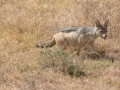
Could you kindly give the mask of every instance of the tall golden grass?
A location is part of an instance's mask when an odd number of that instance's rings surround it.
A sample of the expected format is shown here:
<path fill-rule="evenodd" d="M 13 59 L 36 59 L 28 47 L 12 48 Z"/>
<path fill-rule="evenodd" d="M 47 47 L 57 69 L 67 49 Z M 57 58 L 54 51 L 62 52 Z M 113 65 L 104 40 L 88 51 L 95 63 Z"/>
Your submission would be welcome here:
<path fill-rule="evenodd" d="M 120 25 L 120 0 L 1 0 L 0 3 L 0 90 L 29 90 L 97 90 L 101 90 L 103 87 L 103 90 L 120 90 L 120 64 L 119 60 L 120 52 L 120 29 L 119 31 Z M 60 58 L 55 56 L 57 55 L 52 52 L 50 54 L 49 50 L 45 50 L 37 49 L 35 47 L 36 42 L 46 40 L 50 38 L 54 34 L 60 30 L 72 26 L 95 26 L 95 19 L 101 20 L 102 25 L 106 19 L 111 19 L 108 28 L 108 36 L 107 40 L 103 40 L 99 38 L 96 42 L 96 45 L 99 51 L 105 51 L 105 56 L 101 61 L 91 58 L 89 58 L 85 55 L 84 59 L 80 57 L 72 56 L 69 53 L 65 60 L 71 58 L 74 67 L 77 63 L 84 72 L 88 76 L 79 78 L 73 77 L 72 79 L 69 75 L 65 75 L 61 72 L 64 67 L 60 67 L 64 64 L 61 65 L 60 59 L 64 58 L 61 54 Z M 41 66 L 45 63 L 47 63 L 49 67 L 48 68 L 46 64 L 45 70 L 41 70 Z M 51 67 L 50 63 L 53 63 L 57 65 L 57 71 L 54 70 L 55 66 Z M 115 60 L 112 65 L 111 60 Z M 57 60 L 57 58 L 59 62 L 52 60 Z M 67 67 L 69 67 L 67 63 Z"/>

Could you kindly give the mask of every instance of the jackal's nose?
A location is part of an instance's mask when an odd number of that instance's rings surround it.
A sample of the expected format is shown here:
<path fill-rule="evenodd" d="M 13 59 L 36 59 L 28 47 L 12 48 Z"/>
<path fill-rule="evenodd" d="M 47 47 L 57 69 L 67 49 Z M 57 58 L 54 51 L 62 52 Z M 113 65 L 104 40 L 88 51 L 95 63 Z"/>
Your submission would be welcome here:
<path fill-rule="evenodd" d="M 108 37 L 106 36 L 103 38 L 106 39 Z"/>

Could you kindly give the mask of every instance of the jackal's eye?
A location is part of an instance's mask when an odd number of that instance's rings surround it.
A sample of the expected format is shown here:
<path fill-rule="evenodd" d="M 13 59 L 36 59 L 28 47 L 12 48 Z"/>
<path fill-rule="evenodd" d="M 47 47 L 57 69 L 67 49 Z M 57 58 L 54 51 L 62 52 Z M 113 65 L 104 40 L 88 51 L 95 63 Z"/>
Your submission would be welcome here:
<path fill-rule="evenodd" d="M 99 31 L 102 33 L 103 33 L 103 31 Z"/>

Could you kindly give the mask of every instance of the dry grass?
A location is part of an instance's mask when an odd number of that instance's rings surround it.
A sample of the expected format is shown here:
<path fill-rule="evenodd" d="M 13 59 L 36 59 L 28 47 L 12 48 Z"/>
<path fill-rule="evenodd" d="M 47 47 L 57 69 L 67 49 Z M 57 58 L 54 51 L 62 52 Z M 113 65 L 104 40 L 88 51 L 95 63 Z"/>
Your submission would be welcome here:
<path fill-rule="evenodd" d="M 0 90 L 59 90 L 116 90 L 120 90 L 120 57 L 119 59 L 120 53 L 120 32 L 119 34 L 120 22 L 119 24 L 120 18 L 119 19 L 120 13 L 120 1 L 116 0 L 2 0 L 0 3 Z M 53 34 L 57 32 L 61 29 L 72 26 L 93 26 L 95 25 L 94 21 L 97 17 L 102 23 L 109 18 L 110 22 L 108 30 L 108 37 L 105 41 L 100 38 L 96 41 L 96 48 L 103 54 L 103 58 L 97 58 L 92 54 L 87 53 L 87 56 L 85 51 L 82 52 L 80 57 L 77 57 L 74 53 L 72 54 L 64 52 L 60 52 L 53 50 L 39 49 L 35 48 L 36 42 L 49 39 Z M 115 62 L 113 64 L 111 60 Z"/>

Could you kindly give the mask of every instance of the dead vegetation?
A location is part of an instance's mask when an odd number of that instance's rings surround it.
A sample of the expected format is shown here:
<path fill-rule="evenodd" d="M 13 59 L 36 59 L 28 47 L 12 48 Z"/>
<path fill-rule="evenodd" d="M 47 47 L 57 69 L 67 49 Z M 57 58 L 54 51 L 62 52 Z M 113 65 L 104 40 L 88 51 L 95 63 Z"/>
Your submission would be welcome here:
<path fill-rule="evenodd" d="M 120 90 L 120 61 L 119 63 L 120 57 L 120 29 L 119 31 L 120 25 L 120 1 L 116 0 L 2 0 L 0 3 L 0 90 L 42 90 L 102 90 L 100 89 L 107 90 Z M 89 52 L 83 50 L 82 54 L 79 58 L 73 53 L 59 52 L 53 49 L 39 49 L 35 48 L 35 44 L 39 41 L 43 41 L 49 39 L 54 34 L 60 30 L 67 27 L 74 26 L 95 26 L 94 20 L 98 19 L 102 22 L 109 18 L 110 22 L 108 28 L 108 37 L 105 41 L 100 38 L 96 40 L 96 48 L 103 54 L 104 58 L 97 58 L 93 54 L 89 54 Z M 115 62 L 113 64 L 111 60 Z"/>

